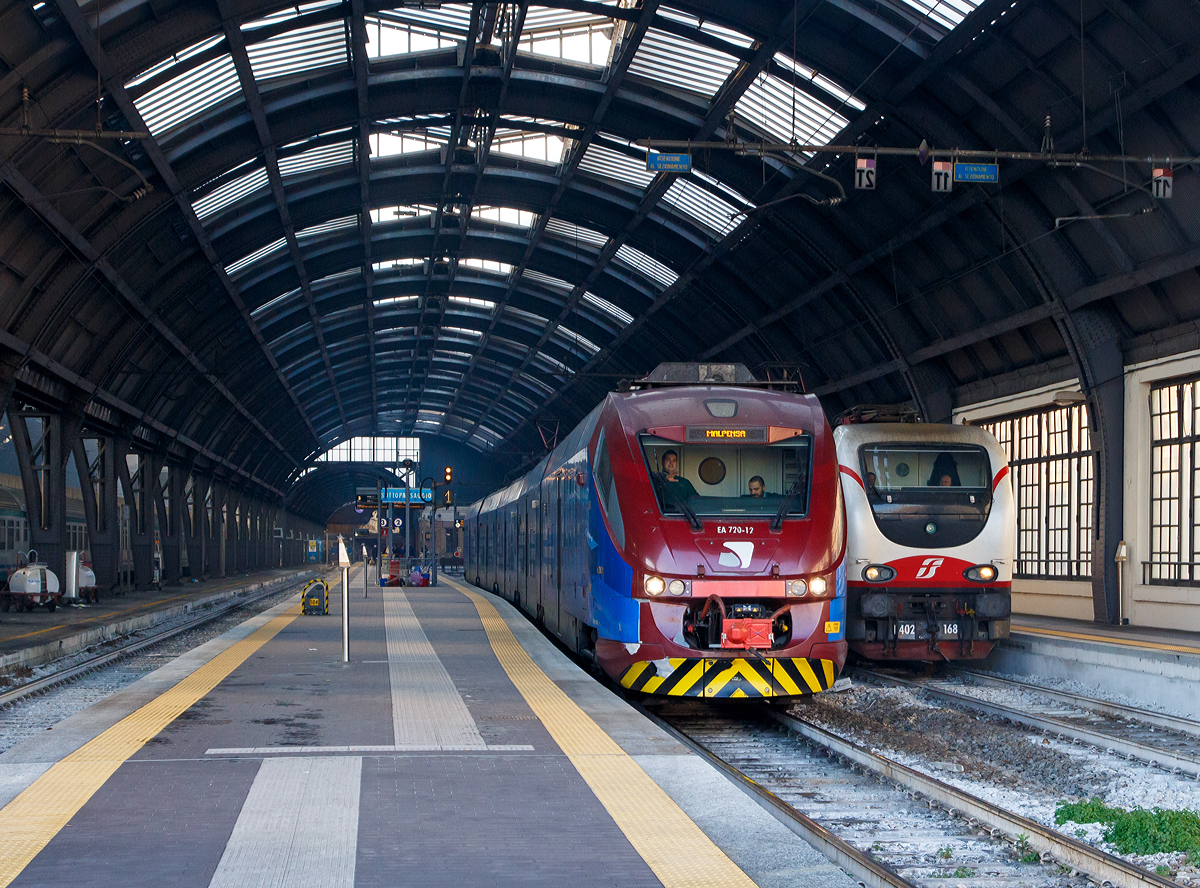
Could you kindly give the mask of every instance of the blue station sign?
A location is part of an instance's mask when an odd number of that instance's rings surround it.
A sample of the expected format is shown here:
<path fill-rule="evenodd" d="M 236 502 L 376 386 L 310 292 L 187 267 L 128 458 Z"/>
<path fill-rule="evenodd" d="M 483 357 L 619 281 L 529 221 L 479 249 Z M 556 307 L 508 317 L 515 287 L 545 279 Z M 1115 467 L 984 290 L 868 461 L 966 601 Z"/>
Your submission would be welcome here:
<path fill-rule="evenodd" d="M 964 183 L 989 183 L 994 184 L 998 182 L 998 164 L 992 163 L 954 163 L 954 181 Z"/>
<path fill-rule="evenodd" d="M 691 156 L 687 154 L 648 153 L 646 159 L 646 171 L 663 172 L 681 172 L 685 173 L 691 171 Z"/>
<path fill-rule="evenodd" d="M 432 502 L 432 491 L 427 489 L 393 488 L 382 488 L 380 502 L 384 504 L 391 503 L 428 503 Z"/>

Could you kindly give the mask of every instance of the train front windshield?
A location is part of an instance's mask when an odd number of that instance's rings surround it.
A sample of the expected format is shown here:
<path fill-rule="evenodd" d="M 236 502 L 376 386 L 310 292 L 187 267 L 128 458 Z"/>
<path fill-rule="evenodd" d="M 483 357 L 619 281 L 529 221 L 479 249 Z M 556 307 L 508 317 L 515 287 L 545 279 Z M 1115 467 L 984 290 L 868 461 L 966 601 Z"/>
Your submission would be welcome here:
<path fill-rule="evenodd" d="M 787 517 L 805 516 L 808 508 L 811 465 L 811 438 L 806 435 L 769 445 L 721 445 L 685 444 L 650 435 L 641 435 L 641 443 L 660 508 L 664 515 L 684 515 L 683 502 L 695 515 L 714 516 L 775 517 L 786 504 Z"/>
<path fill-rule="evenodd" d="M 961 545 L 977 536 L 986 522 L 991 503 L 990 464 L 986 451 L 981 447 L 965 445 L 921 445 L 889 442 L 862 446 L 862 481 L 878 527 L 885 537 L 902 545 L 921 548 Z"/>

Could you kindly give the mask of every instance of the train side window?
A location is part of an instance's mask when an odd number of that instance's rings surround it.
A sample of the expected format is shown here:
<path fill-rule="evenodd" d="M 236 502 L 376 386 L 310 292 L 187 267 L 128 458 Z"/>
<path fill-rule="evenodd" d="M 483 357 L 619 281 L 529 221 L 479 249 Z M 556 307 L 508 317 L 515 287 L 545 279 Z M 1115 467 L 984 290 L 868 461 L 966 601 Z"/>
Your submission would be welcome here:
<path fill-rule="evenodd" d="M 604 430 L 602 428 L 597 444 L 594 470 L 594 474 L 599 500 L 611 527 L 618 548 L 623 549 L 625 544 L 624 527 L 614 481 L 609 451 Z"/>

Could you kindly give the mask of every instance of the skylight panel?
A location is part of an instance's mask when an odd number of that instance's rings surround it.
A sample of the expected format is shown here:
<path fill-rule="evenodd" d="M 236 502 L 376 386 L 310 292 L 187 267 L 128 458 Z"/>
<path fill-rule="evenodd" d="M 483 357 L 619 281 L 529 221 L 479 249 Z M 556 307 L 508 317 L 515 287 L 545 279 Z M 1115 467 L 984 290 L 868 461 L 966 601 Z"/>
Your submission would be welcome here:
<path fill-rule="evenodd" d="M 409 303 L 414 303 L 419 300 L 419 296 L 415 295 L 406 295 L 404 296 L 397 296 L 381 298 L 373 300 L 373 304 L 378 307 L 393 305 L 403 305 Z"/>
<path fill-rule="evenodd" d="M 247 196 L 266 187 L 268 178 L 265 168 L 258 168 L 245 175 L 226 183 L 203 197 L 193 202 L 193 207 L 198 217 L 202 220 Z"/>
<path fill-rule="evenodd" d="M 326 275 L 311 282 L 313 288 L 315 288 L 336 280 L 342 278 L 359 276 L 362 273 L 360 268 L 355 267 Z"/>
<path fill-rule="evenodd" d="M 581 350 L 589 356 L 595 354 L 600 350 L 599 346 L 590 340 L 564 326 L 559 325 L 552 338 L 558 340 L 560 344 L 565 344 L 570 350 Z"/>
<path fill-rule="evenodd" d="M 474 297 L 456 296 L 450 296 L 448 299 L 449 303 L 485 309 L 489 311 L 494 310 L 497 304 L 493 301 Z"/>
<path fill-rule="evenodd" d="M 596 308 L 624 324 L 629 324 L 634 321 L 634 317 L 630 314 L 616 305 L 590 292 L 585 292 L 582 297 L 582 301 Z"/>
<path fill-rule="evenodd" d="M 381 261 L 372 263 L 372 269 L 377 272 L 392 269 L 405 269 L 424 265 L 424 257 L 406 257 L 401 258 Z"/>
<path fill-rule="evenodd" d="M 298 231 L 296 235 L 298 241 L 314 237 L 334 231 L 356 226 L 358 221 L 358 216 L 348 216 L 327 221 Z"/>
<path fill-rule="evenodd" d="M 459 261 L 459 265 L 501 274 L 507 274 L 511 272 L 514 267 L 510 264 L 497 261 L 475 258 L 464 258 Z"/>
<path fill-rule="evenodd" d="M 599 66 L 606 64 L 610 53 L 613 21 L 607 17 L 586 13 L 535 7 L 527 11 L 519 46 L 520 50 L 534 54 Z"/>
<path fill-rule="evenodd" d="M 534 283 L 544 287 L 566 293 L 572 291 L 574 286 L 564 280 L 529 269 L 526 269 L 523 273 L 523 277 Z"/>
<path fill-rule="evenodd" d="M 280 175 L 285 178 L 340 165 L 352 163 L 354 155 L 353 141 L 348 141 L 318 146 L 287 157 L 279 158 Z"/>
<path fill-rule="evenodd" d="M 605 235 L 585 227 L 572 224 L 552 217 L 546 223 L 546 231 L 566 241 L 584 243 L 602 248 L 607 244 L 609 238 Z"/>
<path fill-rule="evenodd" d="M 733 216 L 739 210 L 701 186 L 686 178 L 680 177 L 675 180 L 663 197 L 665 202 L 709 231 L 722 237 L 735 227 L 739 220 Z"/>
<path fill-rule="evenodd" d="M 746 49 L 753 44 L 753 39 L 747 35 L 731 29 L 725 28 L 710 21 L 702 20 L 696 16 L 670 7 L 661 7 L 657 13 L 661 16 L 695 28 L 705 33 Z"/>
<path fill-rule="evenodd" d="M 251 32 L 257 28 L 289 21 L 311 13 L 340 6 L 342 0 L 313 0 L 311 2 L 296 4 L 287 7 L 258 19 L 245 23 L 241 27 L 242 32 Z"/>
<path fill-rule="evenodd" d="M 174 54 L 144 71 L 125 84 L 127 89 L 133 89 L 146 81 L 191 58 L 215 46 L 224 39 L 222 35 L 215 35 L 190 46 Z"/>
<path fill-rule="evenodd" d="M 322 67 L 349 65 L 344 22 L 339 19 L 333 21 L 299 28 L 271 37 L 261 42 L 248 45 L 246 49 L 256 81 L 261 81 L 280 76 L 307 73 Z"/>
<path fill-rule="evenodd" d="M 445 333 L 458 336 L 477 339 L 482 337 L 482 332 L 476 330 L 454 326 L 442 326 L 440 330 Z"/>
<path fill-rule="evenodd" d="M 152 135 L 157 136 L 196 116 L 240 91 L 240 85 L 234 63 L 228 53 L 204 63 L 154 88 L 133 102 Z"/>
<path fill-rule="evenodd" d="M 537 216 L 532 212 L 515 208 L 506 207 L 479 206 L 472 209 L 472 216 L 479 219 L 494 221 L 527 229 L 531 228 L 533 223 Z"/>
<path fill-rule="evenodd" d="M 513 130 L 501 130 L 496 133 L 491 146 L 491 150 L 503 154 L 541 161 L 554 164 L 562 161 L 565 143 L 563 139 L 557 136 L 538 133 L 529 133 Z"/>
<path fill-rule="evenodd" d="M 589 145 L 579 165 L 581 169 L 602 177 L 632 184 L 640 188 L 645 188 L 653 178 L 655 174 L 645 170 L 645 159 L 635 159 L 616 151 L 593 143 Z"/>
<path fill-rule="evenodd" d="M 791 84 L 772 74 L 762 72 L 744 93 L 735 106 L 739 125 L 750 125 L 768 139 L 778 142 L 789 142 L 794 138 L 801 143 L 826 144 L 847 125 L 848 119 L 800 89 L 793 89 Z"/>
<path fill-rule="evenodd" d="M 520 377 L 526 384 L 545 395 L 552 394 L 554 390 L 551 386 L 533 376 L 528 373 L 522 373 Z"/>
<path fill-rule="evenodd" d="M 834 81 L 803 64 L 794 60 L 783 53 L 776 53 L 773 60 L 784 68 L 794 72 L 801 78 L 808 80 L 856 111 L 861 111 L 866 108 L 866 104 L 855 97 L 848 91 Z"/>
<path fill-rule="evenodd" d="M 665 84 L 712 98 L 739 63 L 735 57 L 672 34 L 651 28 L 644 37 L 629 68 L 629 72 L 652 81 Z"/>
<path fill-rule="evenodd" d="M 434 211 L 434 207 L 427 205 L 399 205 L 395 206 L 377 208 L 370 211 L 371 220 L 375 223 L 390 222 L 395 220 L 431 216 Z"/>
<path fill-rule="evenodd" d="M 367 49 L 369 58 L 380 58 L 450 47 L 465 39 L 470 26 L 471 6 L 464 4 L 443 4 L 439 7 L 423 8 L 403 8 L 383 11 L 376 15 L 366 17 Z"/>
<path fill-rule="evenodd" d="M 262 318 L 268 311 L 274 307 L 278 307 L 286 301 L 296 296 L 301 292 L 299 288 L 297 288 L 272 299 L 252 311 L 251 315 L 256 321 Z"/>
<path fill-rule="evenodd" d="M 626 244 L 621 246 L 615 254 L 615 259 L 637 270 L 650 279 L 660 284 L 665 288 L 671 286 L 678 279 L 678 275 L 669 268 L 641 251 Z"/>
<path fill-rule="evenodd" d="M 913 9 L 949 30 L 957 26 L 971 12 L 976 8 L 977 4 L 960 0 L 900 0 L 907 6 Z"/>
<path fill-rule="evenodd" d="M 436 138 L 427 134 L 413 134 L 375 133 L 368 138 L 373 159 L 435 150 L 439 150 L 445 143 L 446 139 Z"/>
<path fill-rule="evenodd" d="M 249 254 L 231 265 L 226 266 L 226 272 L 232 276 L 261 259 L 281 249 L 286 243 L 286 239 L 282 237 L 277 240 Z"/>

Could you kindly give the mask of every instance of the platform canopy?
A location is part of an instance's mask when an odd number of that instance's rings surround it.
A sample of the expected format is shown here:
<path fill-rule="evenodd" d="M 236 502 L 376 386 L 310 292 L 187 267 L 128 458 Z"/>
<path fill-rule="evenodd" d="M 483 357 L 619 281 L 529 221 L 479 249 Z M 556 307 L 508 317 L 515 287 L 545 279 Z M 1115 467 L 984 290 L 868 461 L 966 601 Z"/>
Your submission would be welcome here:
<path fill-rule="evenodd" d="M 1200 345 L 1199 215 L 1193 164 L 1173 164 L 1173 199 L 1150 195 L 1151 165 L 1001 160 L 998 182 L 932 190 L 930 162 L 878 154 L 880 145 L 1040 152 L 1052 136 L 1055 151 L 1192 157 L 1200 128 L 1200 7 L 1175 0 L 743 0 L 454 4 L 326 0 L 302 3 L 172 0 L 23 0 L 0 5 L 3 193 L 0 197 L 0 373 L 26 402 L 81 410 L 88 425 L 125 429 L 141 444 L 280 494 L 329 446 L 356 435 L 437 435 L 516 462 L 542 451 L 618 383 L 668 360 L 738 361 L 761 378 L 799 377 L 834 413 L 851 404 L 912 402 L 927 419 L 946 419 L 953 405 L 1072 377 L 1099 386 L 1128 362 Z M 691 151 L 690 172 L 649 171 L 643 139 L 730 143 Z M 856 145 L 856 152 L 758 151 L 763 143 Z M 855 160 L 876 160 L 876 189 L 854 189 Z"/>

